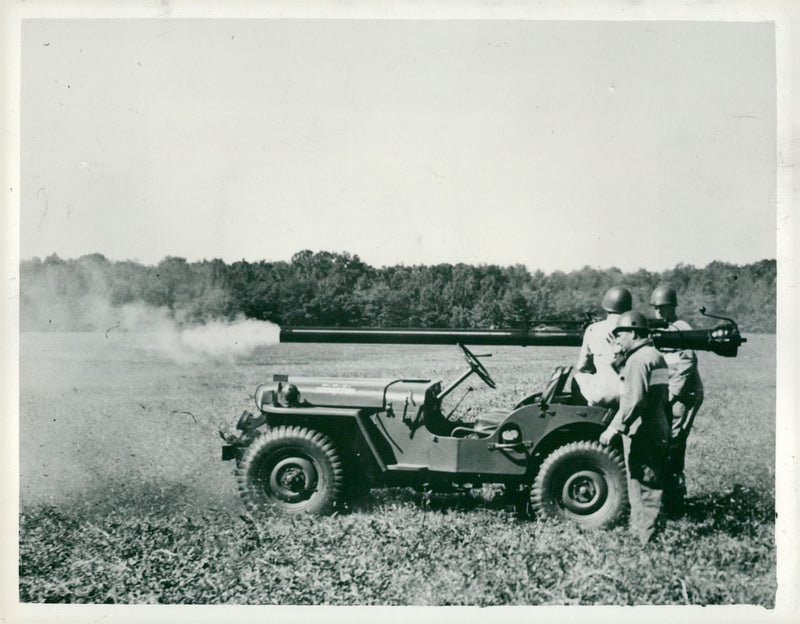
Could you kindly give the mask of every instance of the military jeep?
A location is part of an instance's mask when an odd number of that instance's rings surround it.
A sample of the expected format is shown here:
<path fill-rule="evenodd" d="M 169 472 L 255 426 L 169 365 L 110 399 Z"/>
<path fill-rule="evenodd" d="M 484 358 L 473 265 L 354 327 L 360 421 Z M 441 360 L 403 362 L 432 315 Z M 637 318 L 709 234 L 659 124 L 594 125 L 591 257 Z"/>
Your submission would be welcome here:
<path fill-rule="evenodd" d="M 256 515 L 266 510 L 290 513 L 327 514 L 373 487 L 424 486 L 434 491 L 496 483 L 520 497 L 519 506 L 533 512 L 575 522 L 584 527 L 607 527 L 617 522 L 625 511 L 627 500 L 625 467 L 620 448 L 601 445 L 597 440 L 615 411 L 587 405 L 573 381 L 571 366 L 557 366 L 544 390 L 527 396 L 508 409 L 490 409 L 469 422 L 450 418 L 442 410 L 442 400 L 474 374 L 493 389 L 496 385 L 480 357 L 459 343 L 469 369 L 445 387 L 440 380 L 305 377 L 277 374 L 271 384 L 260 386 L 255 393 L 256 413 L 245 411 L 238 420 L 235 433 L 224 433 L 223 459 L 236 461 L 238 486 L 247 508 Z"/>

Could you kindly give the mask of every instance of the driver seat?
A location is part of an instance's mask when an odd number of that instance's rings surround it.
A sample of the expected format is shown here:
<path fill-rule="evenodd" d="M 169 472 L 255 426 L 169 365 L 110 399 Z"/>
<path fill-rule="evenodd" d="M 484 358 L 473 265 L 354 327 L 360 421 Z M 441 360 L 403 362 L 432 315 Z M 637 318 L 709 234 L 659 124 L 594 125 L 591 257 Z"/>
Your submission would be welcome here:
<path fill-rule="evenodd" d="M 500 422 L 508 416 L 511 410 L 495 409 L 481 413 L 475 420 L 474 427 L 477 430 L 485 432 L 491 432 L 498 426 Z"/>
<path fill-rule="evenodd" d="M 489 437 L 503 420 L 507 417 L 511 410 L 495 409 L 481 413 L 470 426 L 458 426 L 454 428 L 451 434 L 455 437 L 479 437 L 477 438 Z"/>
<path fill-rule="evenodd" d="M 564 365 L 555 367 L 544 393 L 533 395 L 529 399 L 530 403 L 538 399 L 538 403 L 543 406 L 547 406 L 557 397 L 564 394 L 567 383 L 573 370 L 573 366 Z M 481 413 L 476 419 L 472 428 L 458 427 L 454 430 L 453 435 L 466 434 L 472 434 L 481 437 L 489 436 L 509 414 L 511 410 L 495 409 Z M 528 403 L 528 400 L 518 404 L 515 408 Z"/>
<path fill-rule="evenodd" d="M 547 405 L 551 403 L 556 396 L 563 393 L 568 379 L 572 371 L 573 366 L 556 366 L 551 377 L 551 378 L 541 396 L 540 401 L 541 405 Z"/>

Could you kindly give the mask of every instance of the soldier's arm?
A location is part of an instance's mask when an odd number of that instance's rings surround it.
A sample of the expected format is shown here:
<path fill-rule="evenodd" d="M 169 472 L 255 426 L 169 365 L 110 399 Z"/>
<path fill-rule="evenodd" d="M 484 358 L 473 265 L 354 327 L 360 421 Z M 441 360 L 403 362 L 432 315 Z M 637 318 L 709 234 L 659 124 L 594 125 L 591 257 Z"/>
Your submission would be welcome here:
<path fill-rule="evenodd" d="M 590 373 L 595 373 L 596 369 L 593 361 L 593 357 L 588 345 L 590 333 L 593 330 L 590 326 L 585 332 L 579 355 L 578 361 L 576 367 L 579 372 Z"/>
<path fill-rule="evenodd" d="M 620 405 L 618 410 L 607 429 L 622 433 L 627 433 L 630 425 L 638 417 L 647 389 L 647 382 L 648 378 L 646 367 L 638 361 L 629 361 L 624 371 L 625 377 L 623 388 L 620 398 Z"/>
<path fill-rule="evenodd" d="M 689 380 L 692 373 L 697 368 L 697 356 L 693 350 L 684 350 L 677 353 L 677 361 L 673 362 L 670 370 L 669 387 L 669 396 L 670 400 L 676 397 L 680 397 L 683 393 L 686 385 Z"/>

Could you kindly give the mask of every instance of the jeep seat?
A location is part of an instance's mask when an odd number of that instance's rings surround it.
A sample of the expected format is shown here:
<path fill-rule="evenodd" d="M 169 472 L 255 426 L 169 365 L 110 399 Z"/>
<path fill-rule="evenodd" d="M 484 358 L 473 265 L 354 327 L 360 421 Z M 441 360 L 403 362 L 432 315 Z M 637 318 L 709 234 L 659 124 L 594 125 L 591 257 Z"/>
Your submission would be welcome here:
<path fill-rule="evenodd" d="M 476 419 L 474 425 L 474 429 L 488 432 L 493 430 L 507 417 L 511 410 L 493 409 L 480 414 Z"/>
<path fill-rule="evenodd" d="M 556 366 L 550 380 L 542 395 L 540 401 L 542 405 L 549 404 L 559 395 L 563 393 L 568 379 L 572 371 L 572 366 Z"/>
<path fill-rule="evenodd" d="M 510 410 L 495 409 L 480 414 L 473 423 L 465 424 L 455 427 L 450 434 L 455 437 L 465 437 L 478 438 L 489 437 L 510 412 Z"/>

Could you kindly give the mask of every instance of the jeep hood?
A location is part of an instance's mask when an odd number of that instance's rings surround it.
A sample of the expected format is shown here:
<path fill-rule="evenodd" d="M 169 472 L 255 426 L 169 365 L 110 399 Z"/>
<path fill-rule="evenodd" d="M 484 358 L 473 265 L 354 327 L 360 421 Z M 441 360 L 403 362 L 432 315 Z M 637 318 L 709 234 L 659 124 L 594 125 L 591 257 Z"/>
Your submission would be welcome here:
<path fill-rule="evenodd" d="M 299 389 L 300 399 L 314 406 L 330 406 L 356 408 L 370 408 L 385 409 L 390 405 L 397 409 L 407 402 L 411 406 L 423 405 L 429 393 L 435 394 L 440 386 L 439 381 L 421 380 L 348 378 L 276 376 L 274 380 L 295 385 Z"/>

